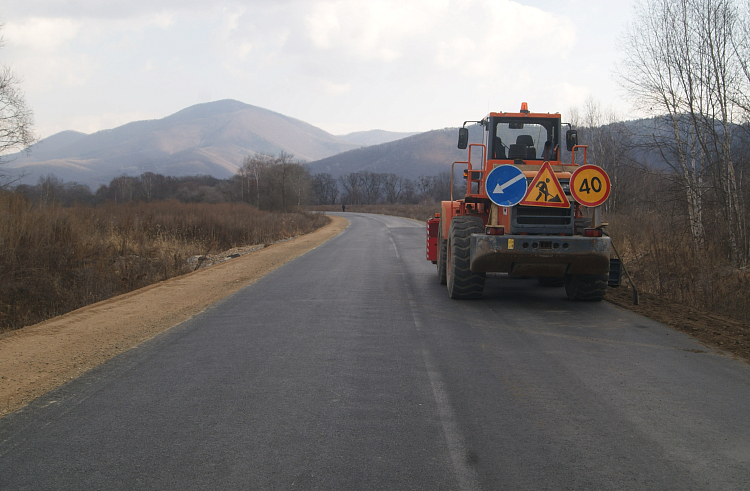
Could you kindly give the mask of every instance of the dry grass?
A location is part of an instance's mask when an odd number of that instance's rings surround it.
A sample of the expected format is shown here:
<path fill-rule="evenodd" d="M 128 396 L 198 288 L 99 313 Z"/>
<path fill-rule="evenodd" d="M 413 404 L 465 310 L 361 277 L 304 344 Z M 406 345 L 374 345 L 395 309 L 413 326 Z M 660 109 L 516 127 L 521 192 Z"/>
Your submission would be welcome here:
<path fill-rule="evenodd" d="M 750 271 L 732 268 L 725 254 L 712 248 L 709 242 L 703 252 L 696 253 L 691 245 L 689 235 L 670 229 L 668 222 L 656 213 L 636 217 L 615 215 L 608 217 L 610 234 L 639 290 L 694 307 L 707 310 L 744 322 L 750 322 Z"/>
<path fill-rule="evenodd" d="M 368 213 L 388 215 L 404 217 L 424 221 L 434 216 L 434 214 L 440 212 L 440 203 L 432 204 L 419 204 L 415 205 L 407 204 L 391 204 L 369 205 L 346 205 L 346 212 Z M 307 208 L 311 211 L 319 211 L 342 212 L 341 205 L 318 205 Z"/>
<path fill-rule="evenodd" d="M 186 261 L 190 256 L 207 254 L 245 245 L 269 243 L 309 232 L 327 223 L 328 219 L 322 215 L 305 213 L 279 214 L 263 212 L 245 204 L 190 204 L 175 202 L 107 204 L 96 207 L 35 207 L 18 193 L 1 193 L 0 198 L 0 332 L 36 323 L 56 315 L 190 271 Z"/>

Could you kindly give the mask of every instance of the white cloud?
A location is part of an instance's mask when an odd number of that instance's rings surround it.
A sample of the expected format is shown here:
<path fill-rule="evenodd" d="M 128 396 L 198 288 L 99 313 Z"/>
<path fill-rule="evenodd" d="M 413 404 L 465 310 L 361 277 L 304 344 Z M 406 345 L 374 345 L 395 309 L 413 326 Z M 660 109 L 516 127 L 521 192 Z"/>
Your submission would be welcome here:
<path fill-rule="evenodd" d="M 453 68 L 459 66 L 463 63 L 466 53 L 473 53 L 477 48 L 477 43 L 473 40 L 467 37 L 458 36 L 450 40 L 437 42 L 437 52 L 435 58 L 436 62 L 442 67 L 447 68 Z"/>
<path fill-rule="evenodd" d="M 351 57 L 361 60 L 377 60 L 385 62 L 391 62 L 402 57 L 406 51 L 410 42 L 414 42 L 427 34 L 432 24 L 447 13 L 448 2 L 422 1 L 405 2 L 394 1 L 365 2 L 340 0 L 334 2 L 328 1 L 316 2 L 304 19 L 308 37 L 318 49 L 340 51 Z"/>
<path fill-rule="evenodd" d="M 351 92 L 351 83 L 336 83 L 324 80 L 321 80 L 320 82 L 324 90 L 329 94 L 334 95 L 338 95 L 347 93 Z"/>
<path fill-rule="evenodd" d="M 29 0 L 15 3 L 4 13 L 6 46 L 1 52 L 5 61 L 22 77 L 30 101 L 35 101 L 38 125 L 56 125 L 53 119 L 79 125 L 71 128 L 89 132 L 94 124 L 110 124 L 90 116 L 99 113 L 107 115 L 143 113 L 161 117 L 192 104 L 210 99 L 234 98 L 342 132 L 379 128 L 410 131 L 453 125 L 491 110 L 515 110 L 523 99 L 539 111 L 562 111 L 591 94 L 610 93 L 609 67 L 614 58 L 604 35 L 617 33 L 615 19 L 606 19 L 609 7 L 602 5 L 595 15 L 589 11 L 595 0 L 536 1 L 540 8 L 508 0 L 225 0 L 219 4 L 194 0 L 76 1 Z M 595 44 L 597 51 L 585 49 Z"/>
<path fill-rule="evenodd" d="M 38 15 L 43 11 L 47 17 L 67 18 L 118 19 L 129 18 L 137 18 L 155 13 L 170 12 L 199 11 L 205 9 L 208 3 L 204 0 L 83 0 L 70 1 L 50 0 L 24 0 L 9 3 L 3 6 L 4 16 L 8 17 L 28 17 Z"/>
<path fill-rule="evenodd" d="M 332 3 L 327 2 L 318 4 L 312 13 L 306 17 L 305 21 L 310 38 L 316 47 L 320 49 L 329 49 L 333 46 L 334 38 L 340 33 L 340 26 L 336 6 Z"/>
<path fill-rule="evenodd" d="M 26 57 L 13 64 L 14 72 L 20 75 L 23 81 L 22 87 L 29 93 L 47 93 L 51 94 L 59 91 L 61 87 L 76 87 L 80 89 L 85 89 L 95 69 L 95 64 L 88 55 L 72 53 L 62 54 L 51 53 L 32 57 Z"/>
<path fill-rule="evenodd" d="M 43 18 L 33 17 L 18 23 L 9 21 L 5 26 L 5 39 L 8 44 L 41 52 L 56 51 L 75 37 L 78 33 L 81 26 L 80 22 L 64 18 Z"/>
<path fill-rule="evenodd" d="M 174 24 L 175 20 L 174 15 L 170 13 L 166 12 L 159 12 L 146 16 L 142 24 L 150 26 L 156 26 L 162 29 L 168 29 Z"/>

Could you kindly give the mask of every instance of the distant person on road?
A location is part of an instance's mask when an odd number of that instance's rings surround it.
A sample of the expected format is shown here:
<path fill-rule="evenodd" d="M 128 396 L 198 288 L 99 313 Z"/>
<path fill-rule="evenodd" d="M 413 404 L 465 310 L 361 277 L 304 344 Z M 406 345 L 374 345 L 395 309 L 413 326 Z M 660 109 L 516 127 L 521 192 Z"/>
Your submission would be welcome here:
<path fill-rule="evenodd" d="M 345 204 L 342 204 L 342 212 L 345 212 L 346 211 L 345 206 Z"/>

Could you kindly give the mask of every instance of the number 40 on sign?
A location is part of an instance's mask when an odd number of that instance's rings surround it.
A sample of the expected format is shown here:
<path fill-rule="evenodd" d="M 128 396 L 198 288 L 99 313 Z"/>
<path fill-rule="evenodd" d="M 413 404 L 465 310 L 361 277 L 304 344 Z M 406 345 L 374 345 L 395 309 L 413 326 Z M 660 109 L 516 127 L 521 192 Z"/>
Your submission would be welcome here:
<path fill-rule="evenodd" d="M 595 207 L 600 205 L 605 202 L 609 195 L 611 187 L 609 178 L 605 171 L 599 167 L 592 165 L 585 165 L 578 168 L 571 177 L 570 182 L 570 191 L 575 200 L 582 205 L 588 207 Z"/>

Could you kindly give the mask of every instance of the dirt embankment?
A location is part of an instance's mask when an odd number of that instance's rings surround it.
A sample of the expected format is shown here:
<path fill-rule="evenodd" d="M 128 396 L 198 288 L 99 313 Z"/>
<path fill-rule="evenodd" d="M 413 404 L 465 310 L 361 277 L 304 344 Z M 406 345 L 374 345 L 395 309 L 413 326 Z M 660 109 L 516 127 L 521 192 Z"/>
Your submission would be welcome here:
<path fill-rule="evenodd" d="M 94 367 L 193 316 L 224 297 L 255 281 L 276 268 L 316 247 L 339 233 L 348 226 L 348 220 L 331 215 L 332 222 L 315 232 L 225 261 L 206 268 L 91 305 L 35 325 L 26 327 L 0 336 L 0 417 L 14 411 L 38 397 Z"/>

